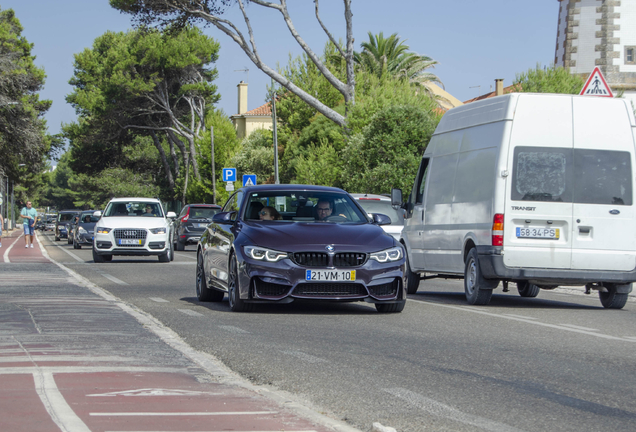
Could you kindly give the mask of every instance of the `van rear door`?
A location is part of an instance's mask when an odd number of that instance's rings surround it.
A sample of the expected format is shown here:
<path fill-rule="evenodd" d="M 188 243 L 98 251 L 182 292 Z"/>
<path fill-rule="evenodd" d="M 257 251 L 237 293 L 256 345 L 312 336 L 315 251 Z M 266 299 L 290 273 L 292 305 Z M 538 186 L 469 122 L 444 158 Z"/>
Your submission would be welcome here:
<path fill-rule="evenodd" d="M 573 194 L 572 269 L 583 269 L 621 271 L 631 271 L 636 265 L 636 225 L 633 201 L 634 177 L 634 140 L 630 117 L 624 103 L 612 99 L 594 98 L 573 98 L 574 164 L 576 171 Z"/>
<path fill-rule="evenodd" d="M 520 95 L 518 101 L 512 126 L 508 156 L 511 178 L 507 183 L 504 214 L 504 264 L 509 267 L 544 268 L 569 268 L 571 264 L 572 203 L 571 194 L 571 164 L 573 143 L 572 120 L 572 101 L 570 97 L 539 95 Z"/>

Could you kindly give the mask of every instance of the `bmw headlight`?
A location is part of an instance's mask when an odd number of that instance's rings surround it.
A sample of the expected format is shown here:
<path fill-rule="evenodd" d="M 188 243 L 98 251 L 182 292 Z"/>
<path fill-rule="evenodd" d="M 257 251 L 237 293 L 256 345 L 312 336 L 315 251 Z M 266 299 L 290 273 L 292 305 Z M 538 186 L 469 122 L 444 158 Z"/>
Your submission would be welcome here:
<path fill-rule="evenodd" d="M 245 246 L 244 249 L 246 255 L 253 259 L 258 260 L 265 260 L 268 262 L 276 262 L 280 260 L 288 257 L 287 253 L 268 249 L 260 247 L 254 246 Z"/>
<path fill-rule="evenodd" d="M 403 255 L 401 246 L 392 248 L 370 254 L 370 259 L 373 259 L 381 263 L 391 262 L 393 261 L 397 261 L 401 259 Z"/>
<path fill-rule="evenodd" d="M 111 228 L 99 227 L 101 228 L 97 228 L 96 233 L 99 234 L 107 234 L 113 229 Z"/>
<path fill-rule="evenodd" d="M 87 234 L 87 232 L 83 227 L 79 227 L 78 230 L 79 233 L 82 234 Z"/>
<path fill-rule="evenodd" d="M 162 228 L 156 228 L 148 230 L 153 234 L 165 234 L 166 232 L 166 228 L 164 227 L 160 227 Z"/>

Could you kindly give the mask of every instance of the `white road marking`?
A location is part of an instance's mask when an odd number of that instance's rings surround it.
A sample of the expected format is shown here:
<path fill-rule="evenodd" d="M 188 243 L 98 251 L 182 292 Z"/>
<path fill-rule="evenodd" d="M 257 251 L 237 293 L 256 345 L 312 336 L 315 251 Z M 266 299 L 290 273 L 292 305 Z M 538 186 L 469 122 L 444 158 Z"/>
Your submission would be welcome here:
<path fill-rule="evenodd" d="M 155 297 L 148 298 L 154 302 L 163 303 L 169 303 L 169 301 L 164 299 Z"/>
<path fill-rule="evenodd" d="M 185 432 L 183 431 L 167 431 L 163 430 L 159 431 L 149 431 L 145 430 L 143 431 L 104 431 L 107 432 Z M 269 431 L 261 430 L 254 430 L 246 431 L 234 430 L 234 432 L 277 432 L 275 431 L 267 430 Z M 318 432 L 315 430 L 287 430 L 284 432 Z M 211 432 L 215 432 L 213 431 L 208 431 Z M 201 432 L 205 432 L 207 431 L 203 431 Z"/>
<path fill-rule="evenodd" d="M 516 318 L 527 319 L 532 320 L 536 320 L 537 318 L 525 316 L 513 314 L 503 314 L 503 315 Z"/>
<path fill-rule="evenodd" d="M 624 338 L 632 341 L 636 341 L 636 336 L 625 336 Z"/>
<path fill-rule="evenodd" d="M 586 327 L 569 324 L 565 324 L 561 323 L 559 325 L 571 328 L 578 329 L 586 331 L 594 332 L 598 332 L 599 331 L 598 329 L 588 328 Z"/>
<path fill-rule="evenodd" d="M 248 334 L 249 332 L 240 328 L 233 326 L 223 325 L 218 326 L 218 327 L 229 332 L 237 334 Z"/>
<path fill-rule="evenodd" d="M 54 243 L 52 244 L 68 254 L 70 256 L 76 260 L 76 261 L 84 263 L 86 261 L 75 254 L 62 247 L 60 244 Z M 37 233 L 36 236 L 38 239 L 38 241 L 40 241 L 38 235 L 37 237 Z M 44 250 L 44 248 L 42 246 L 40 249 Z M 50 242 L 50 237 L 49 240 Z"/>
<path fill-rule="evenodd" d="M 128 285 L 127 283 L 119 279 L 98 269 L 95 269 L 96 272 L 102 276 L 108 279 L 117 284 L 122 285 Z"/>
<path fill-rule="evenodd" d="M 518 318 L 511 316 L 487 312 L 481 309 L 473 307 L 462 307 L 421 300 L 409 299 L 410 302 L 416 302 L 428 305 L 438 306 L 458 310 L 465 311 L 497 318 L 512 320 L 550 328 L 584 334 L 596 337 L 613 340 L 634 342 L 636 341 L 620 337 L 612 336 L 579 329 L 577 328 L 566 327 L 559 325 L 544 323 L 526 318 Z"/>
<path fill-rule="evenodd" d="M 101 413 L 89 413 L 90 416 L 113 416 L 117 417 L 130 416 L 214 416 L 237 415 L 258 415 L 277 414 L 277 411 L 254 411 L 252 412 L 127 412 L 107 413 L 109 412 Z"/>
<path fill-rule="evenodd" d="M 77 416 L 58 389 L 52 373 L 38 371 L 33 373 L 35 385 L 35 389 L 51 418 L 62 432 L 91 432 L 84 422 Z"/>
<path fill-rule="evenodd" d="M 197 259 L 197 257 L 196 256 L 192 256 L 192 254 L 188 254 L 179 252 L 175 252 L 175 256 L 178 256 L 187 258 L 192 259 L 196 261 Z"/>
<path fill-rule="evenodd" d="M 451 420 L 457 422 L 473 426 L 489 431 L 496 432 L 520 432 L 521 430 L 517 428 L 485 418 L 465 413 L 455 408 L 441 403 L 414 392 L 401 388 L 394 388 L 390 389 L 383 389 L 384 391 L 404 400 L 414 406 L 433 415 Z"/>
<path fill-rule="evenodd" d="M 127 372 L 134 373 L 138 372 L 157 373 L 187 373 L 187 369 L 174 367 L 156 367 L 134 366 L 129 367 L 123 366 L 98 366 L 94 367 L 90 366 L 50 366 L 34 367 L 12 367 L 0 368 L 0 375 L 33 374 L 39 371 L 43 373 L 59 374 L 66 373 L 80 374 L 85 373 L 106 373 Z"/>
<path fill-rule="evenodd" d="M 282 351 L 282 353 L 293 356 L 309 363 L 316 363 L 327 362 L 327 360 L 298 351 Z"/>
<path fill-rule="evenodd" d="M 202 314 L 191 310 L 185 309 L 178 309 L 178 311 L 190 316 L 198 317 L 205 316 Z"/>
<path fill-rule="evenodd" d="M 20 236 L 17 237 L 6 250 L 3 256 L 3 259 L 5 263 L 10 263 L 9 257 L 9 253 L 10 251 L 18 240 L 25 234 L 21 233 Z"/>
<path fill-rule="evenodd" d="M 98 394 L 89 394 L 88 397 L 107 397 L 124 396 L 128 397 L 147 396 L 210 396 L 210 395 L 214 396 L 223 395 L 223 393 L 205 392 L 187 390 L 173 389 L 149 388 L 145 389 L 141 389 L 121 391 Z"/>
<path fill-rule="evenodd" d="M 0 363 L 10 363 L 31 361 L 36 362 L 74 362 L 72 361 L 81 362 L 134 362 L 136 361 L 141 362 L 145 360 L 138 358 L 134 358 L 114 356 L 97 356 L 93 357 L 87 356 L 49 355 L 34 355 L 32 354 L 28 356 L 0 356 Z"/>

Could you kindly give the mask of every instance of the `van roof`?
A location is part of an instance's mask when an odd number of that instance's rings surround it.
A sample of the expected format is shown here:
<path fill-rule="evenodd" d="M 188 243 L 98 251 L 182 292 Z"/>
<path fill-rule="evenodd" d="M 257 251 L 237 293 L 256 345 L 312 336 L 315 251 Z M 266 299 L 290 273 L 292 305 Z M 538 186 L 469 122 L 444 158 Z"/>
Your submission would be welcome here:
<path fill-rule="evenodd" d="M 484 124 L 507 120 L 513 120 L 515 110 L 519 100 L 527 98 L 552 98 L 556 97 L 569 98 L 592 98 L 600 100 L 604 103 L 608 102 L 607 98 L 601 98 L 594 96 L 584 96 L 565 94 L 525 93 L 512 93 L 466 104 L 452 109 L 446 112 L 442 118 L 435 131 L 434 135 Z M 636 127 L 636 121 L 631 107 L 625 99 L 613 98 L 611 103 L 623 103 L 628 112 L 632 127 Z"/>

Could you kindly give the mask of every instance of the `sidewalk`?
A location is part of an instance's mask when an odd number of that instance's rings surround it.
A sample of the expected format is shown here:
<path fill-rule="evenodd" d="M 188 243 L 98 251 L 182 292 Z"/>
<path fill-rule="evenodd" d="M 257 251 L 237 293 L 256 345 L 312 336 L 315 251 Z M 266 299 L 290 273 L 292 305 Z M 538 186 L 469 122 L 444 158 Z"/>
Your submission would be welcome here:
<path fill-rule="evenodd" d="M 25 243 L 24 234 L 22 228 L 22 224 L 19 227 L 10 231 L 3 230 L 2 242 L 2 246 L 0 249 L 0 263 L 19 263 L 50 262 L 50 260 L 43 255 L 37 237 L 40 232 L 36 232 L 33 248 L 25 248 Z"/>
<path fill-rule="evenodd" d="M 193 350 L 174 333 L 150 316 L 121 301 L 62 265 L 50 261 L 37 242 L 33 249 L 26 249 L 20 232 L 15 230 L 2 240 L 0 275 L 0 430 L 20 432 L 159 431 L 332 431 L 355 432 L 353 428 L 286 399 L 281 395 L 253 385 L 236 375 L 213 357 Z"/>

